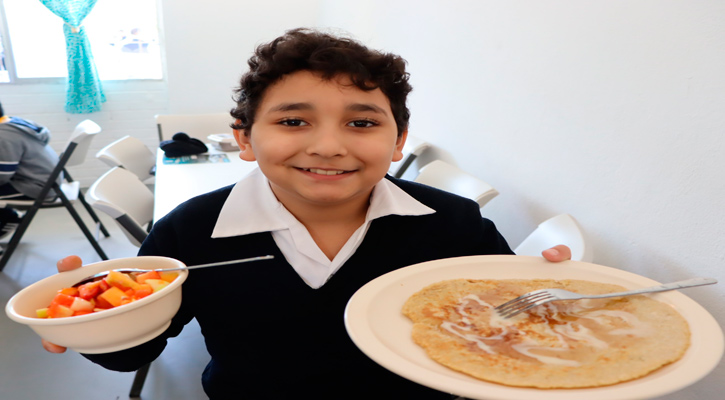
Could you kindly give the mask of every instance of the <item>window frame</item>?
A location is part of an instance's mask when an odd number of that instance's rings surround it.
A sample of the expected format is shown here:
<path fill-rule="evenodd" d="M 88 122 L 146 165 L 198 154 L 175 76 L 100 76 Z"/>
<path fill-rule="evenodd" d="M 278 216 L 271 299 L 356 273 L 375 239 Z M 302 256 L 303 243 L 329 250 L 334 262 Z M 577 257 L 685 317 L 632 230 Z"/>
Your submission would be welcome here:
<path fill-rule="evenodd" d="M 8 73 L 9 81 L 7 82 L 0 81 L 0 85 L 49 84 L 65 84 L 67 77 L 20 78 L 17 77 L 15 62 L 6 17 L 4 0 L 0 0 L 0 37 L 4 51 L 5 66 Z M 102 82 L 119 82 L 148 81 L 161 82 L 167 79 L 165 55 L 165 42 L 163 32 L 161 13 L 161 0 L 154 0 L 156 8 L 157 14 L 158 37 L 160 52 L 161 78 L 110 79 L 102 80 Z"/>

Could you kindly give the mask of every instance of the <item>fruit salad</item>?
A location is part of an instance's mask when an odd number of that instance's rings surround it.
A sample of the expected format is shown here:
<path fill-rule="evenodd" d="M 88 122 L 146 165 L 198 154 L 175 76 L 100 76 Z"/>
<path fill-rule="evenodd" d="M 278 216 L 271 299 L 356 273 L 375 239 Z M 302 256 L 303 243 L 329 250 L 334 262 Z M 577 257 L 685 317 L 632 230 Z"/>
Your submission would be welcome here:
<path fill-rule="evenodd" d="M 112 270 L 105 278 L 84 284 L 77 287 L 69 287 L 60 289 L 48 307 L 36 310 L 37 318 L 60 318 L 87 314 L 101 311 L 124 305 L 140 299 L 161 290 L 178 277 L 178 273 L 170 271 L 166 272 L 153 270 L 145 273 L 124 273 Z"/>

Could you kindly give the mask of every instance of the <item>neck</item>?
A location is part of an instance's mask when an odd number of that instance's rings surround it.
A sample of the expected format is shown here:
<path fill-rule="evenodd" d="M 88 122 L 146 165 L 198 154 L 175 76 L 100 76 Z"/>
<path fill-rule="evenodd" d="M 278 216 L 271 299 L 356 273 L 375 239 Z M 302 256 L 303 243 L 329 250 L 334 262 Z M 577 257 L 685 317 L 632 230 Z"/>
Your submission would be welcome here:
<path fill-rule="evenodd" d="M 285 201 L 284 197 L 275 193 L 280 201 L 295 218 L 303 224 L 315 242 L 328 259 L 332 260 L 357 229 L 364 224 L 369 206 L 370 194 L 359 198 L 351 199 L 339 204 L 317 204 L 294 201 Z"/>

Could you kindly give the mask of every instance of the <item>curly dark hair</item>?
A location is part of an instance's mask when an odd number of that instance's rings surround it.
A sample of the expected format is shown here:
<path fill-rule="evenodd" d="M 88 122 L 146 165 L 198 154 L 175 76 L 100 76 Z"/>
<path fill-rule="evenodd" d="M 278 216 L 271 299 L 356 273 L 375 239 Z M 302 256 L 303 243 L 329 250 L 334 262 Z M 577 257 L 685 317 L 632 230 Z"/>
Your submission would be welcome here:
<path fill-rule="evenodd" d="M 409 74 L 405 71 L 406 61 L 398 55 L 373 50 L 352 39 L 340 37 L 307 28 L 298 28 L 287 32 L 271 42 L 258 46 L 253 56 L 248 60 L 249 70 L 241 78 L 239 87 L 235 91 L 236 107 L 229 112 L 239 122 L 231 125 L 233 129 L 245 130 L 245 136 L 250 134 L 251 128 L 255 121 L 255 115 L 267 88 L 286 75 L 303 70 L 314 72 L 327 80 L 343 75 L 348 76 L 354 85 L 364 91 L 368 91 L 380 88 L 390 101 L 391 109 L 396 122 L 399 136 L 407 130 L 410 113 L 406 105 L 407 94 L 413 89 L 408 82 Z"/>

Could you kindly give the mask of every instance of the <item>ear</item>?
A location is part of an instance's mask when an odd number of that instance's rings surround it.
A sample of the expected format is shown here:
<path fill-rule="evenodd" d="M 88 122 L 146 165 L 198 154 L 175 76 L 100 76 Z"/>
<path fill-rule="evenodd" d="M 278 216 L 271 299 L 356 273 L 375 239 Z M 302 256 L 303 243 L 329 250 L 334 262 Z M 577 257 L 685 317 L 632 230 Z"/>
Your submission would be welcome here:
<path fill-rule="evenodd" d="M 403 156 L 403 149 L 407 138 L 408 132 L 406 129 L 397 139 L 396 141 L 395 152 L 394 150 L 392 161 L 394 162 L 402 160 Z"/>
<path fill-rule="evenodd" d="M 248 161 L 257 161 L 253 151 L 251 143 L 250 136 L 246 135 L 244 130 L 234 129 L 233 134 L 238 145 L 240 149 L 240 153 L 239 157 L 243 160 Z M 238 124 L 241 122 L 237 119 L 236 123 Z"/>

